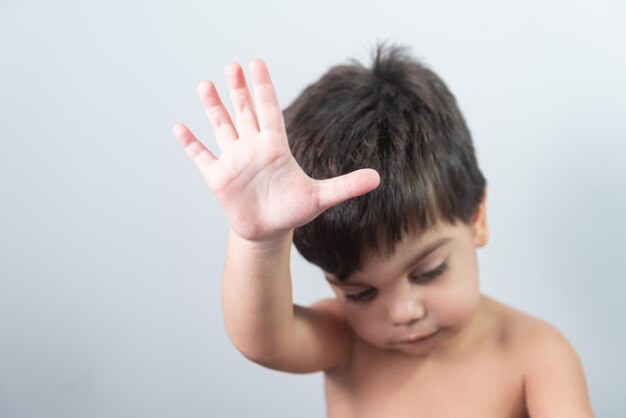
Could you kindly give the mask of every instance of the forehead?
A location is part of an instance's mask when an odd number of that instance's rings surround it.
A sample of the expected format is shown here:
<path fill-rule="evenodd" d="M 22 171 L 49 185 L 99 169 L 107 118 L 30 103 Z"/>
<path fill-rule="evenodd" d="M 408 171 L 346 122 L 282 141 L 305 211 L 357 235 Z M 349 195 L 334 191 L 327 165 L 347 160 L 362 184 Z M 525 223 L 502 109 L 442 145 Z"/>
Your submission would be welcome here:
<path fill-rule="evenodd" d="M 450 245 L 459 235 L 462 231 L 460 225 L 440 224 L 436 228 L 432 228 L 421 234 L 411 231 L 395 246 L 393 253 L 389 254 L 379 254 L 371 253 L 366 255 L 361 268 L 345 280 L 339 281 L 337 277 L 325 271 L 326 280 L 333 284 L 342 285 L 354 284 L 360 282 L 371 282 L 370 278 L 374 278 L 410 269 L 436 250 Z"/>

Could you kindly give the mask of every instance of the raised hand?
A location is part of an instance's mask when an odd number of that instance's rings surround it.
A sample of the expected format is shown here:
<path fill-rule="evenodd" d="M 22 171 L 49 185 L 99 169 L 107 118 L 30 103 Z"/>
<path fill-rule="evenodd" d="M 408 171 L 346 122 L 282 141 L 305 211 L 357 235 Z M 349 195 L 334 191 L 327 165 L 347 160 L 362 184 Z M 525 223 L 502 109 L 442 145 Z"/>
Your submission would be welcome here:
<path fill-rule="evenodd" d="M 258 241 L 272 238 L 311 221 L 325 210 L 346 200 L 366 193 L 377 187 L 380 181 L 378 173 L 371 169 L 361 169 L 332 179 L 316 180 L 309 177 L 297 163 L 290 151 L 282 113 L 267 67 L 261 59 L 250 61 L 249 67 L 255 98 L 256 110 L 240 65 L 234 62 L 225 66 L 225 73 L 234 110 L 237 127 L 236 129 L 214 86 L 209 80 L 198 84 L 198 93 L 204 106 L 221 152 L 218 158 L 210 151 L 182 124 L 175 125 L 173 131 L 174 135 L 198 168 L 221 206 L 225 211 L 232 230 L 247 240 Z"/>

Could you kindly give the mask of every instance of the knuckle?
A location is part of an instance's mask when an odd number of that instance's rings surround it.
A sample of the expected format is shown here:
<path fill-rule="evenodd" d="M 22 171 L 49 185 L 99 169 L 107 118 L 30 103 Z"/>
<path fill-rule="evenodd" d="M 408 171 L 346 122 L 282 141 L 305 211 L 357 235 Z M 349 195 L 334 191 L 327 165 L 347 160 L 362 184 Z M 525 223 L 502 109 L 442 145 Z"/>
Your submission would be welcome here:
<path fill-rule="evenodd" d="M 216 111 L 212 111 L 210 112 L 209 113 L 209 119 L 212 126 L 217 129 L 222 127 L 226 122 L 226 120 L 225 116 L 222 112 Z"/>
<path fill-rule="evenodd" d="M 243 100 L 234 103 L 234 108 L 237 113 L 243 114 L 247 114 L 252 113 L 252 109 L 251 105 L 249 101 Z"/>
<path fill-rule="evenodd" d="M 196 141 L 193 141 L 187 145 L 188 149 L 188 152 L 191 158 L 195 161 L 199 154 L 201 153 L 202 149 L 202 145 Z"/>

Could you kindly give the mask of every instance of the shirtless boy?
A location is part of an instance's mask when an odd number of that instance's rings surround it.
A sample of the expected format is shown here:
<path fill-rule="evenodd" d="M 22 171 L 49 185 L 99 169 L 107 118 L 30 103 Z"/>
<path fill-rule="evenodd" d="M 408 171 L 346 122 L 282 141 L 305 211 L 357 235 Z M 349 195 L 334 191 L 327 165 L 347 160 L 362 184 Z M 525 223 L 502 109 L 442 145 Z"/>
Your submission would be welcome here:
<path fill-rule="evenodd" d="M 230 228 L 222 285 L 222 305 L 226 330 L 232 343 L 247 358 L 268 368 L 295 373 L 324 372 L 328 416 L 332 418 L 428 417 L 467 418 L 531 417 L 536 418 L 574 418 L 593 417 L 583 371 L 577 354 L 566 338 L 553 326 L 480 294 L 476 249 L 487 244 L 486 182 L 478 168 L 470 134 L 453 96 L 440 78 L 399 47 L 378 46 L 370 69 L 356 62 L 333 67 L 282 112 L 266 64 L 258 58 L 249 63 L 254 102 L 239 63 L 229 63 L 224 69 L 236 120 L 234 124 L 212 83 L 205 80 L 197 88 L 220 149 L 219 157 L 212 153 L 181 123 L 173 128 L 174 135 L 196 165 L 227 216 Z M 290 253 L 292 242 L 306 259 L 320 267 L 336 296 L 306 307 L 293 304 L 290 270 Z"/>

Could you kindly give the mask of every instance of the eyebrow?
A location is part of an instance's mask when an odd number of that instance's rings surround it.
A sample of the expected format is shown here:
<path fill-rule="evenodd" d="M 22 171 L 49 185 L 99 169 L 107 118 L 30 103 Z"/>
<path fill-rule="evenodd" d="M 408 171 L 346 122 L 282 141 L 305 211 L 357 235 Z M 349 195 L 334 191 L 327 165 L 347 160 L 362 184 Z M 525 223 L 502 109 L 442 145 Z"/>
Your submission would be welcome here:
<path fill-rule="evenodd" d="M 421 251 L 420 251 L 405 265 L 405 269 L 415 265 L 430 254 L 440 247 L 451 241 L 453 239 L 450 237 L 443 237 L 425 246 Z M 364 283 L 356 282 L 352 282 L 348 280 L 342 282 L 325 276 L 326 279 L 329 283 L 340 286 L 355 286 L 359 285 L 368 287 L 372 285 Z"/>

